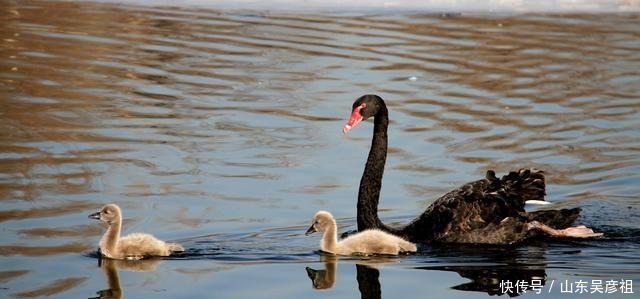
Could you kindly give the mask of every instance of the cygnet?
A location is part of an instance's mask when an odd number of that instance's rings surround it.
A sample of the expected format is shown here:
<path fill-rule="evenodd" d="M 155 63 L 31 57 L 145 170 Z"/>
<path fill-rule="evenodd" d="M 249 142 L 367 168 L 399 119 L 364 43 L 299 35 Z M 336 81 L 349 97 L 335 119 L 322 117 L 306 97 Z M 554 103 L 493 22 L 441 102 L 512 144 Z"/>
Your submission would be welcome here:
<path fill-rule="evenodd" d="M 155 256 L 168 256 L 175 252 L 181 252 L 185 250 L 181 245 L 174 243 L 167 243 L 158 239 L 151 235 L 142 233 L 133 233 L 121 238 L 120 236 L 122 223 L 122 216 L 121 209 L 115 204 L 106 204 L 99 212 L 89 215 L 89 218 L 97 219 L 108 224 L 109 227 L 101 239 L 99 244 L 101 254 L 105 257 L 115 259 L 138 259 Z"/>
<path fill-rule="evenodd" d="M 365 254 L 380 254 L 397 255 L 402 252 L 414 252 L 418 249 L 415 244 L 399 237 L 376 229 L 366 230 L 349 236 L 339 241 L 337 239 L 337 227 L 334 217 L 328 212 L 324 211 L 320 211 L 315 214 L 311 227 L 307 230 L 306 235 L 316 232 L 325 232 L 320 245 L 321 250 L 327 252 L 340 255 Z"/>

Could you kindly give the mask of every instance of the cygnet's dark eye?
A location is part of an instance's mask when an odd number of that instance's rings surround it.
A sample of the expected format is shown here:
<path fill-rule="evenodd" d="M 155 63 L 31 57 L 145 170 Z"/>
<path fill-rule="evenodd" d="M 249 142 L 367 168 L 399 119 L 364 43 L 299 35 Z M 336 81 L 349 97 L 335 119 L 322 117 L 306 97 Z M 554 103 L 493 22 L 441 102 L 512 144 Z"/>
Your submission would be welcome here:
<path fill-rule="evenodd" d="M 104 210 L 105 215 L 106 214 L 109 214 L 109 211 L 108 210 Z"/>

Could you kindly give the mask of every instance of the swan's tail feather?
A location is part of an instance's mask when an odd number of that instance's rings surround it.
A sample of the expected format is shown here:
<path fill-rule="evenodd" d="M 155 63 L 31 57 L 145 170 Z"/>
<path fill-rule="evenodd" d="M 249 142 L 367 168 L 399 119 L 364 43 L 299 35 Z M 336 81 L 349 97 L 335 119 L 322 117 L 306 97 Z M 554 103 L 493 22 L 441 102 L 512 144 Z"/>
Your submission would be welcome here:
<path fill-rule="evenodd" d="M 570 227 L 573 223 L 579 216 L 581 209 L 579 208 L 574 208 L 572 209 L 550 210 L 545 210 L 530 212 L 527 215 L 529 221 L 537 221 L 551 227 L 555 229 L 562 229 Z"/>
<path fill-rule="evenodd" d="M 168 246 L 169 251 L 174 252 L 184 252 L 185 250 L 183 246 L 179 244 L 175 243 L 167 243 L 167 248 Z"/>
<path fill-rule="evenodd" d="M 529 200 L 524 203 L 527 205 L 547 205 L 551 204 L 550 202 L 538 200 Z"/>
<path fill-rule="evenodd" d="M 523 208 L 526 201 L 544 201 L 546 185 L 544 175 L 541 170 L 531 168 L 529 169 L 521 169 L 518 171 L 513 171 L 504 176 L 500 180 L 501 191 L 500 189 L 499 191 L 504 197 L 517 200 L 517 205 Z M 487 178 L 491 180 L 496 180 L 494 171 L 487 171 Z"/>

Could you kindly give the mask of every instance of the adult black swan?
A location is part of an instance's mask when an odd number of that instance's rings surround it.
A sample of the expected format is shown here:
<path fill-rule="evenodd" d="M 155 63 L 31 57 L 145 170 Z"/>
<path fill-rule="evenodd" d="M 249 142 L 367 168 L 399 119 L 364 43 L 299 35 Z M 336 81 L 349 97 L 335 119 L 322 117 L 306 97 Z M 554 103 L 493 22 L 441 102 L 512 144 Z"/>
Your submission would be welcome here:
<path fill-rule="evenodd" d="M 524 210 L 525 200 L 544 200 L 545 190 L 545 182 L 543 172 L 533 169 L 522 169 L 508 174 L 499 179 L 492 170 L 487 171 L 486 178 L 465 184 L 458 188 L 449 192 L 435 201 L 418 217 L 403 227 L 391 227 L 382 223 L 377 214 L 380 193 L 387 152 L 388 111 L 383 99 L 376 95 L 364 95 L 354 102 L 350 117 L 342 132 L 347 133 L 362 121 L 374 116 L 374 125 L 372 143 L 359 188 L 357 208 L 357 216 L 358 230 L 380 229 L 416 242 L 470 243 L 489 244 L 513 244 L 537 234 L 544 234 L 556 237 L 583 238 L 601 236 L 585 226 L 570 227 L 580 212 L 580 208 L 540 211 L 528 213 Z"/>

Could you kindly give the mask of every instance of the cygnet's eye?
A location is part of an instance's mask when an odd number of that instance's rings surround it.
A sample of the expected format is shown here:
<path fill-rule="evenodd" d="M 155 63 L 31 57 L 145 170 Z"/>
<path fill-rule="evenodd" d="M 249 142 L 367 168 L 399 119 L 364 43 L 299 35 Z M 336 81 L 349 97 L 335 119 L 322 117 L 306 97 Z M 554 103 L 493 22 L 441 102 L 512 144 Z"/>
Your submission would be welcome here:
<path fill-rule="evenodd" d="M 108 210 L 104 210 L 105 215 L 106 214 L 109 214 L 109 211 Z"/>

